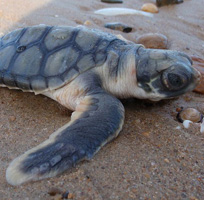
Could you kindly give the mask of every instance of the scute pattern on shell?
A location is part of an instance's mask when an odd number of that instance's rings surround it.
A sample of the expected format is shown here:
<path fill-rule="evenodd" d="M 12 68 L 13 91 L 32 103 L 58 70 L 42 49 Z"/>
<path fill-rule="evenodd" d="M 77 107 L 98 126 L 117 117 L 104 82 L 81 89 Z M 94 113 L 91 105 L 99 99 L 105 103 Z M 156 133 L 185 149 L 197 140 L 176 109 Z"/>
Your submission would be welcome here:
<path fill-rule="evenodd" d="M 11 88 L 19 88 L 24 91 L 33 91 L 36 93 L 40 93 L 49 90 L 56 89 L 68 83 L 81 73 L 94 67 L 101 65 L 105 62 L 109 45 L 118 40 L 115 36 L 95 30 L 88 29 L 84 27 L 64 27 L 39 25 L 37 26 L 19 29 L 6 35 L 0 39 L 0 85 L 3 86 L 5 85 Z"/>

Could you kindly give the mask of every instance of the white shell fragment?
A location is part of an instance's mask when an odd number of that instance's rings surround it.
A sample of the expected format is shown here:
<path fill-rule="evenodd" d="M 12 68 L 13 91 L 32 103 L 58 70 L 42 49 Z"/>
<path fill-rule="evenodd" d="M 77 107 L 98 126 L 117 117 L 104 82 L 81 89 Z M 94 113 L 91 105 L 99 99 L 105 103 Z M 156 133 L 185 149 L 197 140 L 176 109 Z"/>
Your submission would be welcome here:
<path fill-rule="evenodd" d="M 180 130 L 181 128 L 182 127 L 178 126 L 174 128 L 177 130 Z"/>
<path fill-rule="evenodd" d="M 125 8 L 103 8 L 105 9 L 101 9 L 94 12 L 96 14 L 104 15 L 109 16 L 125 15 L 140 15 L 149 17 L 153 17 L 153 14 L 142 11 L 137 10 L 133 9 Z"/>
<path fill-rule="evenodd" d="M 200 126 L 200 132 L 203 133 L 204 133 L 204 119 Z"/>
<path fill-rule="evenodd" d="M 188 120 L 184 120 L 183 123 L 184 128 L 188 129 L 190 125 L 190 123 L 194 123 L 192 121 Z"/>
<path fill-rule="evenodd" d="M 193 123 L 192 121 L 188 120 L 184 120 L 183 123 L 184 128 L 188 129 L 189 128 L 191 123 L 196 125 L 199 126 L 200 126 L 200 133 L 204 133 L 204 119 L 202 123 Z"/>

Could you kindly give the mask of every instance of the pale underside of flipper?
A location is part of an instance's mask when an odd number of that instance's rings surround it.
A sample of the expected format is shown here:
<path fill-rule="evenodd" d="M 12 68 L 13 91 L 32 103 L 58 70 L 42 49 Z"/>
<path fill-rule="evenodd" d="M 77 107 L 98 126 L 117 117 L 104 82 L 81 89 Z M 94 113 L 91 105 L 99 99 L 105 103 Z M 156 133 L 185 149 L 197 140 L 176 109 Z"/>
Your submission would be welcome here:
<path fill-rule="evenodd" d="M 98 150 L 108 142 L 117 136 L 122 128 L 124 117 L 124 108 L 120 101 L 106 93 L 101 88 L 100 92 L 89 94 L 83 99 L 74 113 L 70 122 L 52 134 L 48 140 L 26 152 L 12 161 L 9 166 L 6 173 L 7 182 L 13 185 L 18 185 L 30 181 L 34 181 L 52 177 L 63 172 L 68 169 L 72 168 L 78 162 L 85 159 L 91 159 Z"/>

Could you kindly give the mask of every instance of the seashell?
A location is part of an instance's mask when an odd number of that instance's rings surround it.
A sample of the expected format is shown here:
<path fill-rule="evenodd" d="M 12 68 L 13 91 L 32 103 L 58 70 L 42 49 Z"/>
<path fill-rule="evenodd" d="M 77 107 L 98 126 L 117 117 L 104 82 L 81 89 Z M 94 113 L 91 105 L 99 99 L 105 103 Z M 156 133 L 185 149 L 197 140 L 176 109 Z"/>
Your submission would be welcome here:
<path fill-rule="evenodd" d="M 159 12 L 158 8 L 155 4 L 149 3 L 145 3 L 141 8 L 142 11 L 153 13 L 158 13 Z"/>
<path fill-rule="evenodd" d="M 145 34 L 140 36 L 136 39 L 136 43 L 141 44 L 143 44 L 146 48 L 161 49 L 167 49 L 168 47 L 168 40 L 166 36 L 162 34 L 156 33 L 147 33 L 149 34 Z"/>
<path fill-rule="evenodd" d="M 96 14 L 98 14 L 108 16 L 126 15 L 140 15 L 149 17 L 153 17 L 153 14 L 152 13 L 148 13 L 146 12 L 133 9 L 125 8 L 103 8 L 105 9 L 101 9 L 94 12 Z"/>
<path fill-rule="evenodd" d="M 177 120 L 182 123 L 187 120 L 192 121 L 190 122 L 198 123 L 202 121 L 203 117 L 203 115 L 197 110 L 193 108 L 185 108 L 187 109 L 183 109 L 179 112 L 178 112 L 177 116 Z"/>
<path fill-rule="evenodd" d="M 101 2 L 108 3 L 123 3 L 123 1 L 121 0 L 101 0 Z"/>
<path fill-rule="evenodd" d="M 183 0 L 156 0 L 157 6 L 160 6 L 158 7 L 166 5 L 173 4 L 183 3 Z"/>
<path fill-rule="evenodd" d="M 127 33 L 131 32 L 132 31 L 132 27 L 129 26 L 125 24 L 117 22 L 112 22 L 114 23 L 107 23 L 104 25 L 105 27 L 110 29 L 117 30 Z"/>

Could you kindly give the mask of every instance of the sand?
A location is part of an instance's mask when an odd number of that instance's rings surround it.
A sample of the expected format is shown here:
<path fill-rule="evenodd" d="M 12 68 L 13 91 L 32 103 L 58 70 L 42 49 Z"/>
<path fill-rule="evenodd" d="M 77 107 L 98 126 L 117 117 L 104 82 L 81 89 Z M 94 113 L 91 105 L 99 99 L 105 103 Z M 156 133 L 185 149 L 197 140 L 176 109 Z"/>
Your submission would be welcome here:
<path fill-rule="evenodd" d="M 204 199 L 204 134 L 199 132 L 199 128 L 195 126 L 185 129 L 176 119 L 176 107 L 192 107 L 204 112 L 204 96 L 192 92 L 176 99 L 159 102 L 155 104 L 133 99 L 123 101 L 126 111 L 125 125 L 119 137 L 102 149 L 92 160 L 81 163 L 76 168 L 57 177 L 15 187 L 8 184 L 5 178 L 5 172 L 8 165 L 14 158 L 45 140 L 54 131 L 69 121 L 71 113 L 55 102 L 41 95 L 35 96 L 30 93 L 23 93 L 19 91 L 0 88 L 0 179 L 0 200 L 13 199 L 17 200 L 24 199 L 54 199 L 47 193 L 53 186 L 73 194 L 75 199 L 79 200 L 84 199 L 121 199 L 139 199 L 143 200 L 156 199 L 177 199 L 200 200 Z M 153 19 L 141 16 L 126 16 L 108 17 L 94 14 L 94 10 L 110 7 L 115 7 L 116 5 L 102 3 L 98 0 L 60 0 L 56 1 L 46 0 L 25 1 L 21 0 L 0 0 L 0 35 L 16 28 L 38 24 L 61 25 L 70 25 L 74 26 L 82 24 L 87 20 L 91 21 L 89 27 L 96 28 L 115 34 L 121 34 L 121 32 L 103 28 L 104 23 L 116 21 L 125 23 L 134 27 L 134 31 L 128 34 L 122 33 L 125 38 L 134 41 L 138 35 L 150 32 L 156 32 L 166 35 L 169 40 L 170 48 L 183 51 L 190 55 L 204 56 L 204 25 L 203 0 L 185 0 L 182 4 L 163 7 L 159 8 L 159 12 Z M 146 2 L 155 2 L 152 0 L 129 0 L 116 6 L 138 9 Z"/>

